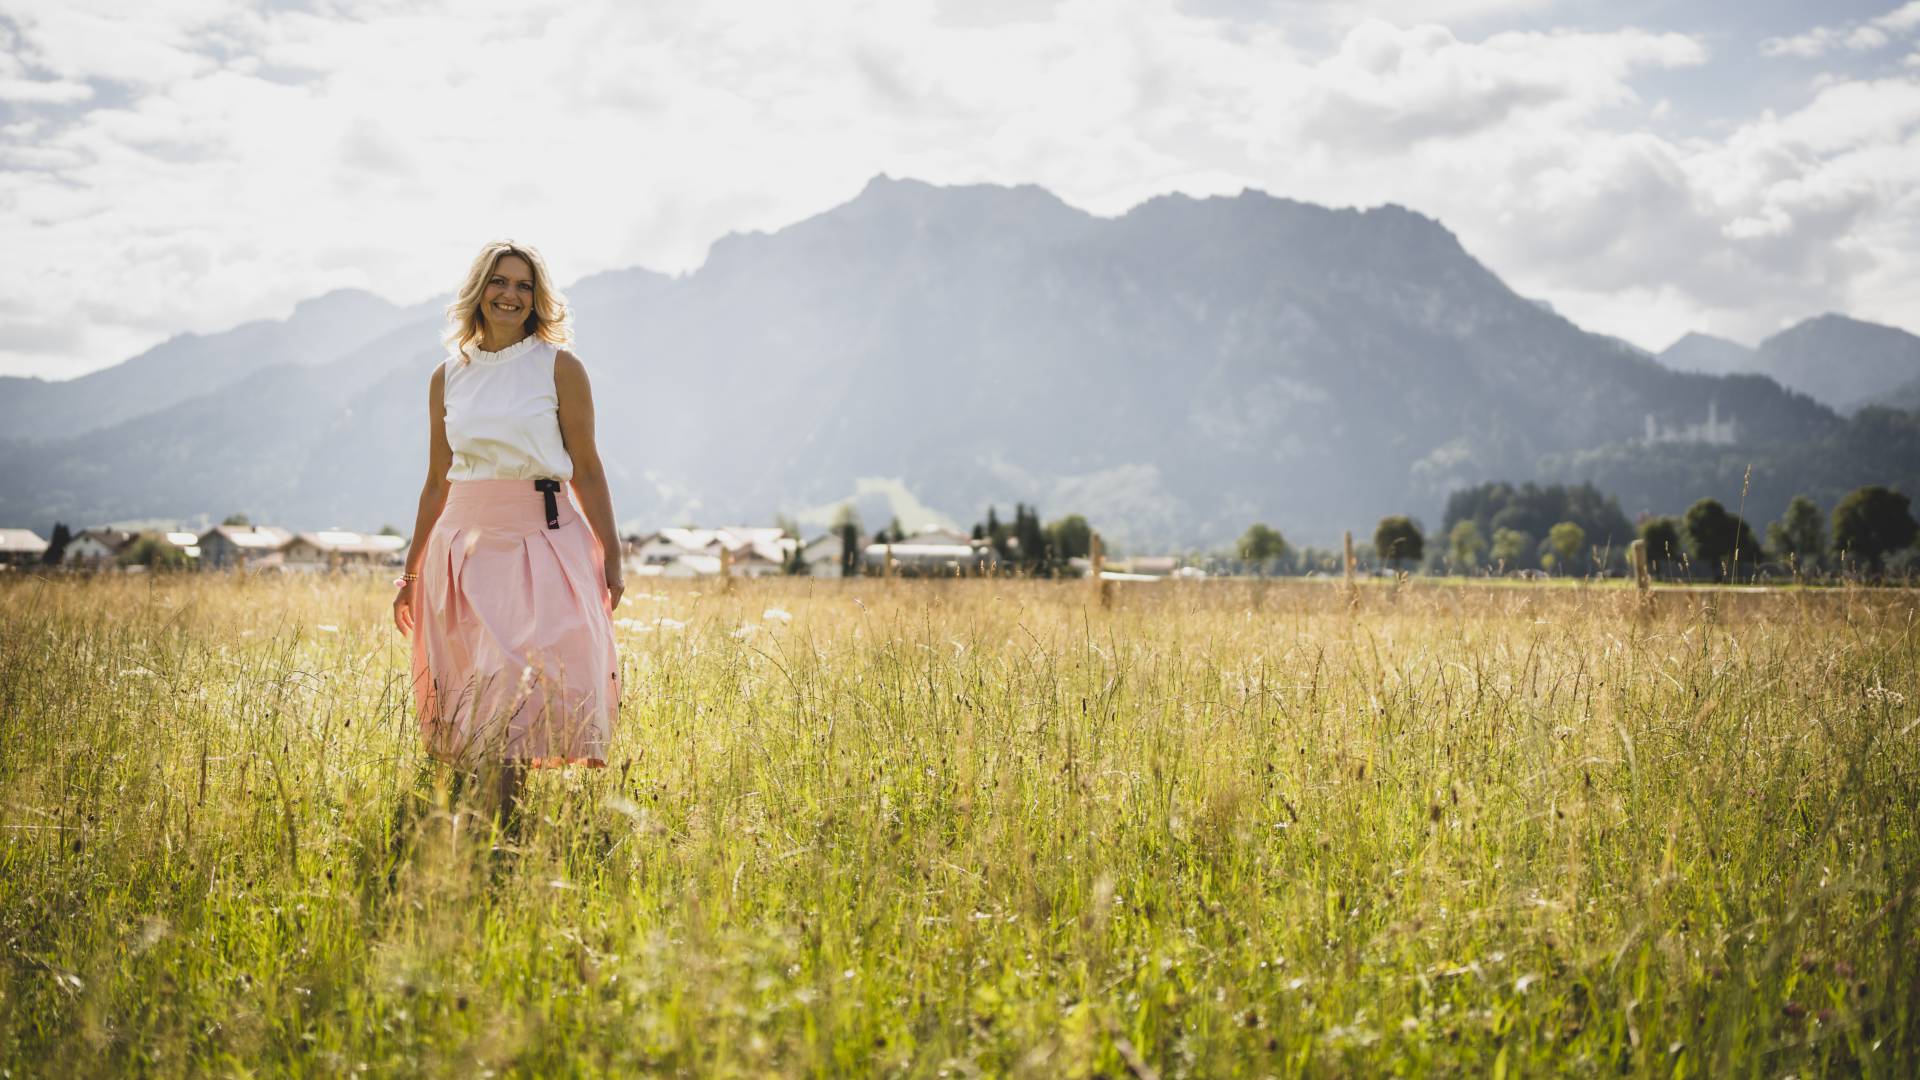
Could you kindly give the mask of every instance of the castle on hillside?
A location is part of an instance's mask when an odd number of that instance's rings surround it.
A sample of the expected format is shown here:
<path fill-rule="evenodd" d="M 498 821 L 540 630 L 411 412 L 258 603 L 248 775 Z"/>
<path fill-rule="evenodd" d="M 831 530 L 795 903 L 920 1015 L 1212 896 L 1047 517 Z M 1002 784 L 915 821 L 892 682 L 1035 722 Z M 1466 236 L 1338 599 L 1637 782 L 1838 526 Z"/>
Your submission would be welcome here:
<path fill-rule="evenodd" d="M 1704 421 L 1678 425 L 1661 425 L 1651 413 L 1645 416 L 1645 445 L 1653 445 L 1666 443 L 1685 444 L 1729 445 L 1736 441 L 1736 421 L 1730 417 L 1723 421 L 1717 416 L 1717 402 L 1710 400 L 1708 414 Z"/>

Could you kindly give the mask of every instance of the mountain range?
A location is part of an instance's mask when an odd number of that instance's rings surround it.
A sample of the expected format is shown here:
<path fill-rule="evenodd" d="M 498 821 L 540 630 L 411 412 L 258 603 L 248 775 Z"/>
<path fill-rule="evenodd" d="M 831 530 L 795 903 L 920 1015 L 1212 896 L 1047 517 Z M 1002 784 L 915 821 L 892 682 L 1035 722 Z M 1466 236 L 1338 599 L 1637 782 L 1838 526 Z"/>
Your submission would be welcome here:
<path fill-rule="evenodd" d="M 1808 321 L 1741 355 L 1711 339 L 1684 339 L 1658 358 L 1592 332 L 1513 292 L 1435 220 L 1396 206 L 1336 210 L 1248 191 L 1234 197 L 1160 196 L 1112 219 L 1085 214 L 1038 187 L 945 187 L 878 177 L 851 201 L 779 231 L 723 237 L 698 270 L 675 278 L 637 269 L 594 275 L 567 289 L 596 401 L 598 441 L 624 528 L 766 519 L 781 511 L 821 527 L 841 502 L 854 501 L 869 524 L 973 523 L 989 504 L 1036 503 L 1047 517 L 1079 511 L 1121 546 L 1221 545 L 1258 520 L 1312 543 L 1405 511 L 1436 525 L 1448 491 L 1488 479 L 1590 480 L 1620 493 L 1626 512 L 1676 512 L 1704 494 L 1733 504 L 1742 487 L 1741 459 L 1771 463 L 1749 492 L 1749 517 L 1776 513 L 1801 489 L 1829 504 L 1849 487 L 1876 481 L 1920 491 L 1920 415 L 1858 405 L 1900 391 L 1901 331 L 1831 316 Z M 0 524 L 40 527 L 147 519 L 216 520 L 233 511 L 293 527 L 410 525 L 426 462 L 425 387 L 439 351 L 439 304 L 403 307 L 351 290 L 304 303 L 289 319 L 172 341 L 119 365 L 74 381 L 0 380 Z"/>
<path fill-rule="evenodd" d="M 1677 370 L 1719 375 L 1741 373 L 1764 374 L 1782 385 L 1804 393 L 1841 412 L 1851 413 L 1869 405 L 1910 403 L 1920 391 L 1920 335 L 1831 313 L 1797 323 L 1750 348 L 1725 339 L 1698 333 L 1687 334 L 1657 356 L 1662 363 Z"/>

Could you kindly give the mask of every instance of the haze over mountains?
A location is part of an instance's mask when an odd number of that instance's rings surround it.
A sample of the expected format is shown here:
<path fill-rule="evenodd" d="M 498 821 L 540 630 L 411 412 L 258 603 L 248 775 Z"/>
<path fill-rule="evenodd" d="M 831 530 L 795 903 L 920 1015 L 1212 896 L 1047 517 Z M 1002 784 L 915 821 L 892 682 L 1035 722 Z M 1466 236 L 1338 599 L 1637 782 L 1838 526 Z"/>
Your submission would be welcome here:
<path fill-rule="evenodd" d="M 1851 412 L 1873 404 L 1888 404 L 1909 388 L 1920 389 L 1920 337 L 1895 328 L 1868 323 L 1835 314 L 1827 314 L 1801 322 L 1764 340 L 1756 349 L 1704 334 L 1688 334 L 1658 355 L 1661 362 L 1677 370 L 1719 374 L 1750 373 L 1767 375 L 1786 387 L 1800 391 L 1840 411 Z"/>
<path fill-rule="evenodd" d="M 764 520 L 784 510 L 821 525 L 838 502 L 857 496 L 870 526 L 896 510 L 913 527 L 916 502 L 964 527 L 991 503 L 1036 502 L 1047 517 L 1076 510 L 1129 547 L 1224 544 L 1257 519 L 1314 543 L 1398 511 L 1438 524 L 1447 491 L 1487 479 L 1589 479 L 1621 494 L 1626 512 L 1676 512 L 1701 495 L 1738 499 L 1742 461 L 1766 461 L 1746 505 L 1761 520 L 1803 489 L 1830 505 L 1847 488 L 1871 481 L 1920 490 L 1920 416 L 1872 408 L 1852 418 L 1838 412 L 1920 376 L 1913 335 L 1832 316 L 1808 321 L 1741 356 L 1706 339 L 1682 340 L 1657 360 L 1579 327 L 1512 292 L 1437 222 L 1398 207 L 1339 211 L 1248 192 L 1233 198 L 1158 197 L 1115 219 L 1095 218 L 1034 187 L 941 187 L 879 177 L 851 202 L 775 233 L 722 239 L 699 270 L 675 279 L 637 269 L 594 276 L 568 290 L 598 406 L 599 441 L 623 524 Z M 332 293 L 285 320 L 171 342 L 119 366 L 69 383 L 0 381 L 0 523 L 29 525 L 222 516 L 235 510 L 294 527 L 409 525 L 426 463 L 425 383 L 440 354 L 438 304 L 401 309 L 364 293 Z"/>

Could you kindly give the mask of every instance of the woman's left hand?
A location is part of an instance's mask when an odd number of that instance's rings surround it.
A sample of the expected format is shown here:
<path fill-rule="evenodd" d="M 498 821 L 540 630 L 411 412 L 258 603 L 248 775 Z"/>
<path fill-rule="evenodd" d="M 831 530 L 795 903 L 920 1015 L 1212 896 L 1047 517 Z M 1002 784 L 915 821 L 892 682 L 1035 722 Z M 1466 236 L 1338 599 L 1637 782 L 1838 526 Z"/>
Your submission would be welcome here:
<path fill-rule="evenodd" d="M 608 566 L 605 570 L 605 578 L 609 600 L 608 610 L 612 611 L 619 606 L 624 590 L 624 582 L 621 577 L 622 569 L 617 566 Z"/>

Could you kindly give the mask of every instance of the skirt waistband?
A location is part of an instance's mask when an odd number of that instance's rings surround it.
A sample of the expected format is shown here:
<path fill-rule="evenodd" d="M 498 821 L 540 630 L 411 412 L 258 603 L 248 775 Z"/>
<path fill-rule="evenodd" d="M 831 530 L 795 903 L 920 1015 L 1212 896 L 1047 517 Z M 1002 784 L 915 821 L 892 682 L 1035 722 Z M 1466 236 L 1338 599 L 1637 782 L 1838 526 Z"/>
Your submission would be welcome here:
<path fill-rule="evenodd" d="M 482 526 L 517 531 L 543 528 L 551 530 L 566 527 L 580 518 L 579 511 L 566 482 L 543 479 L 537 482 L 533 479 L 517 480 L 488 479 L 481 480 L 454 481 L 450 485 L 442 519 L 451 527 Z"/>
<path fill-rule="evenodd" d="M 462 480 L 449 482 L 448 502 L 493 499 L 516 499 L 529 498 L 539 502 L 542 493 L 535 487 L 535 478 L 521 479 L 494 479 Z M 563 491 L 570 486 L 568 481 L 558 481 Z"/>

